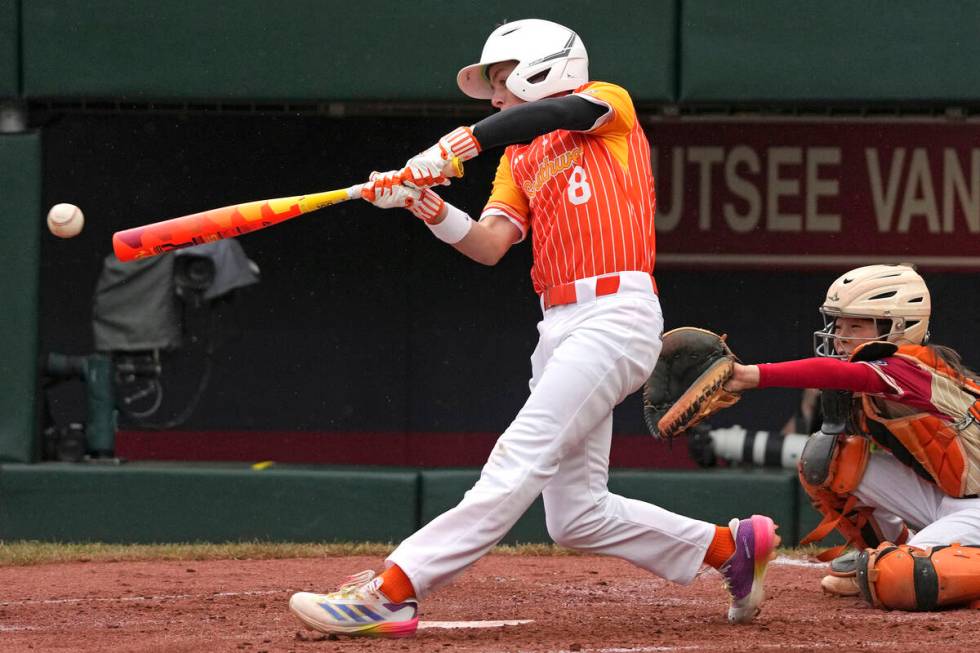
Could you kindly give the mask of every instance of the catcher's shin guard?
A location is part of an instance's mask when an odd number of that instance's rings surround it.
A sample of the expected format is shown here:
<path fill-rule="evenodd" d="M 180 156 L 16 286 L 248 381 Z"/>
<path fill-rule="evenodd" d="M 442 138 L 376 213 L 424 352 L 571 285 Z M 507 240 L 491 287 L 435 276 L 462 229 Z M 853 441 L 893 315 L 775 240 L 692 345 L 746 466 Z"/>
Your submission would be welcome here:
<path fill-rule="evenodd" d="M 868 549 L 860 554 L 857 566 L 857 582 L 863 598 L 877 608 L 915 611 L 928 611 L 946 607 L 970 604 L 980 600 L 980 546 L 965 546 L 955 544 L 924 549 L 907 545 L 896 545 L 887 542 L 875 549 Z"/>

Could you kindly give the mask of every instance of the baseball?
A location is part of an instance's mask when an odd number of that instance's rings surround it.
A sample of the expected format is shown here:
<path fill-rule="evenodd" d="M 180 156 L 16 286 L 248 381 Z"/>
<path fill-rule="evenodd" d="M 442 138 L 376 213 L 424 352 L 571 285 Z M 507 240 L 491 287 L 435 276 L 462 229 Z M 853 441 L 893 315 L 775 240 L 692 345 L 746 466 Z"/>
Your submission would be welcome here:
<path fill-rule="evenodd" d="M 56 236 L 63 238 L 71 238 L 79 234 L 83 227 L 84 223 L 84 216 L 80 208 L 72 204 L 66 203 L 60 203 L 52 206 L 47 215 L 47 224 L 50 232 Z"/>

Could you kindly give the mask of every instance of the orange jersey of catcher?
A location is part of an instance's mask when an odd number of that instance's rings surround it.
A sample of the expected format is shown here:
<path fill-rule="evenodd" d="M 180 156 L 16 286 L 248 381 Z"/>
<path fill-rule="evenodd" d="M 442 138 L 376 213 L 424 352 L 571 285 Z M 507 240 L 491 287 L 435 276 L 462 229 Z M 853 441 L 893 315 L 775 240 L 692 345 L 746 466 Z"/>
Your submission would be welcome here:
<path fill-rule="evenodd" d="M 498 167 L 491 196 L 480 217 L 503 215 L 521 230 L 522 240 L 531 229 L 533 260 L 531 275 L 535 291 L 540 294 L 544 289 L 584 278 L 622 271 L 653 272 L 655 257 L 655 195 L 650 146 L 636 116 L 631 99 L 625 89 L 609 83 L 592 82 L 575 89 L 574 94 L 609 109 L 588 132 L 558 130 L 539 136 L 526 145 L 508 145 Z"/>

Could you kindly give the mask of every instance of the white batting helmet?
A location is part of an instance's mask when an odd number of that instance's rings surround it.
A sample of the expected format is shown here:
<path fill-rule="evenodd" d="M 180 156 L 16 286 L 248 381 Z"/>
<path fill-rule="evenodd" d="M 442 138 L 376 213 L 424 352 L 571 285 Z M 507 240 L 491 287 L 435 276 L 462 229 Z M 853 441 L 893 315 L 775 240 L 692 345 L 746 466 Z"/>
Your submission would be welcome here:
<path fill-rule="evenodd" d="M 492 92 L 487 73 L 488 67 L 493 64 L 508 61 L 518 61 L 517 65 L 506 81 L 507 88 L 518 97 L 526 101 L 535 101 L 563 91 L 573 90 L 588 81 L 588 56 L 583 42 L 574 31 L 551 21 L 536 19 L 526 19 L 503 24 L 492 32 L 485 43 L 479 63 L 464 67 L 457 75 L 457 83 L 464 94 L 477 99 L 491 99 Z"/>
<path fill-rule="evenodd" d="M 836 317 L 873 318 L 878 328 L 879 339 L 898 344 L 923 344 L 928 339 L 928 326 L 931 309 L 931 301 L 928 289 L 923 279 L 910 265 L 899 264 L 895 265 L 872 265 L 851 270 L 835 280 L 828 290 L 826 300 L 819 310 L 824 318 L 824 329 L 814 333 L 815 351 L 818 356 L 847 357 L 837 353 L 834 346 L 838 337 L 833 333 Z"/>

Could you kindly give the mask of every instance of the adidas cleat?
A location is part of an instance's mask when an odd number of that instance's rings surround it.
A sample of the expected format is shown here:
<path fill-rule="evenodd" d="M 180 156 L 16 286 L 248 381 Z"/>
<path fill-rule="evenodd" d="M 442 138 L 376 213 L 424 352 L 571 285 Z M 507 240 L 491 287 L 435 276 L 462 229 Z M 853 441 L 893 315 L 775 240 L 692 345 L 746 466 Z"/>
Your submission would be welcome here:
<path fill-rule="evenodd" d="M 374 571 L 366 571 L 351 577 L 335 592 L 324 594 L 301 592 L 294 594 L 289 601 L 290 610 L 306 628 L 329 634 L 358 636 L 407 637 L 414 635 L 418 624 L 418 604 L 414 599 L 396 603 L 389 600 L 380 589 L 382 579 L 375 576 Z"/>

